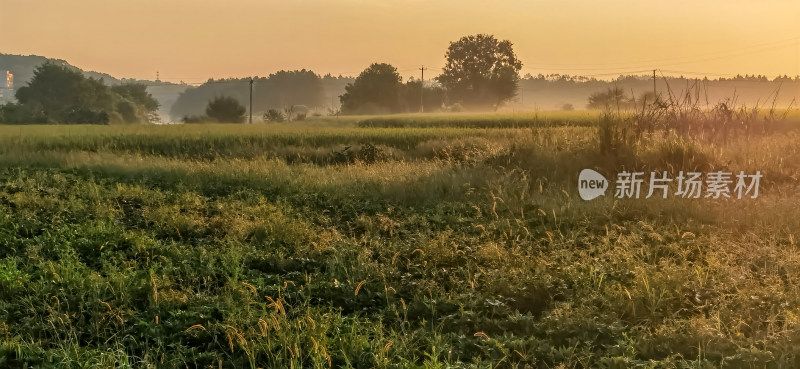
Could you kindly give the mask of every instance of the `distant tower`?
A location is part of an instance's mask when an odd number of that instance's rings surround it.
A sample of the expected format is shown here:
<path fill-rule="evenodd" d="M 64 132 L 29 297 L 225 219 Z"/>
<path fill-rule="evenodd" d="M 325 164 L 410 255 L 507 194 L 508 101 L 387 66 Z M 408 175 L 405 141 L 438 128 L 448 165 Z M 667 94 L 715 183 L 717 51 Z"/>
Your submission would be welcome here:
<path fill-rule="evenodd" d="M 155 82 L 161 82 L 160 79 L 160 75 L 158 70 L 157 73 L 157 77 Z"/>
<path fill-rule="evenodd" d="M 5 78 L 6 82 L 4 88 L 0 88 L 0 101 L 10 101 L 14 95 L 13 92 L 13 74 L 9 70 L 5 70 Z"/>

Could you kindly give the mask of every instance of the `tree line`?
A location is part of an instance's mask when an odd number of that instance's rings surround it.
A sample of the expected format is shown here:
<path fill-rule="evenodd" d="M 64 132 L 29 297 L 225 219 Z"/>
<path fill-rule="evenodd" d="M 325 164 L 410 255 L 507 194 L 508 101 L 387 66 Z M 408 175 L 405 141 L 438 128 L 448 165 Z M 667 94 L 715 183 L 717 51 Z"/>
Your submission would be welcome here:
<path fill-rule="evenodd" d="M 254 111 L 264 111 L 264 119 L 274 121 L 303 119 L 309 111 L 309 107 L 325 106 L 330 91 L 339 87 L 345 92 L 338 96 L 339 108 L 330 107 L 330 114 L 379 114 L 420 111 L 424 105 L 427 111 L 473 109 L 495 109 L 514 97 L 518 86 L 521 63 L 514 53 L 511 42 L 498 40 L 490 35 L 479 34 L 465 37 L 451 43 L 445 54 L 446 64 L 441 74 L 428 84 L 412 78 L 404 82 L 394 66 L 386 63 L 375 63 L 369 66 L 354 80 L 347 82 L 346 78 L 329 76 L 321 77 L 310 70 L 282 71 L 254 80 Z M 46 62 L 36 68 L 27 86 L 17 89 L 15 102 L 0 106 L 0 122 L 13 124 L 34 123 L 84 123 L 97 124 L 154 122 L 159 104 L 147 90 L 145 85 L 132 82 L 109 86 L 100 78 L 86 77 L 76 68 L 52 62 Z M 211 80 L 200 86 L 184 91 L 171 108 L 171 116 L 182 116 L 184 122 L 243 122 L 247 111 L 242 103 L 249 100 L 250 79 L 229 79 L 225 80 Z"/>
<path fill-rule="evenodd" d="M 493 35 L 477 34 L 463 37 L 450 44 L 445 54 L 446 62 L 441 74 L 433 79 L 437 84 L 429 87 L 423 86 L 422 81 L 408 81 L 404 85 L 395 67 L 384 63 L 375 63 L 362 72 L 355 81 L 347 86 L 345 94 L 340 96 L 342 112 L 348 114 L 369 114 L 420 111 L 420 102 L 432 110 L 448 109 L 454 111 L 463 109 L 478 110 L 495 110 L 515 96 L 520 78 L 519 74 L 522 64 L 514 52 L 512 43 L 507 40 L 498 40 Z"/>
<path fill-rule="evenodd" d="M 478 110 L 497 109 L 515 96 L 520 78 L 519 74 L 522 64 L 514 53 L 512 44 L 506 40 L 501 41 L 490 35 L 479 34 L 465 37 L 451 43 L 445 54 L 446 64 L 441 74 L 433 79 L 434 83 L 425 84 L 420 80 L 410 79 L 404 83 L 395 66 L 387 63 L 373 63 L 360 73 L 355 80 L 344 85 L 344 93 L 338 96 L 340 109 L 330 107 L 328 114 L 385 114 L 422 111 L 425 106 L 428 111 L 473 109 Z M 282 71 L 264 78 L 255 78 L 253 111 L 263 112 L 263 121 L 303 120 L 311 107 L 325 106 L 323 88 L 324 82 L 332 80 L 330 76 L 323 78 L 308 70 Z M 246 112 L 244 102 L 249 101 L 249 79 L 231 79 L 227 80 L 210 80 L 205 84 L 185 91 L 172 108 L 172 116 L 181 116 L 184 123 L 214 122 L 244 122 Z M 204 114 L 197 114 L 204 102 L 205 106 Z"/>
<path fill-rule="evenodd" d="M 37 67 L 27 85 L 18 89 L 15 94 L 17 102 L 11 102 L 0 106 L 0 122 L 8 124 L 80 124 L 143 123 L 156 121 L 159 102 L 148 93 L 145 85 L 137 83 L 125 83 L 112 86 L 107 86 L 102 78 L 87 77 L 76 68 L 47 61 Z"/>

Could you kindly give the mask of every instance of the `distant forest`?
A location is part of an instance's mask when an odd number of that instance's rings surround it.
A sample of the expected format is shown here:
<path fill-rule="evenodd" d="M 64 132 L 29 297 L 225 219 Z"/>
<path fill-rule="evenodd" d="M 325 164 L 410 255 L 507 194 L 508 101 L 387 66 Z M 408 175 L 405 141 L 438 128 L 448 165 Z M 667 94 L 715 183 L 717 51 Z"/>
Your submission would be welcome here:
<path fill-rule="evenodd" d="M 207 103 L 216 96 L 230 96 L 246 106 L 249 102 L 249 78 L 241 78 L 210 80 L 197 86 L 181 83 L 117 78 L 100 72 L 83 71 L 63 60 L 46 58 L 41 56 L 27 56 L 0 54 L 0 71 L 9 70 L 14 74 L 15 89 L 25 86 L 32 76 L 35 68 L 46 60 L 80 70 L 85 76 L 103 80 L 109 86 L 130 82 L 144 83 L 147 89 L 160 104 L 159 112 L 164 122 L 179 121 L 184 116 L 202 113 Z M 537 75 L 526 74 L 520 79 L 516 96 L 504 105 L 500 110 L 534 110 L 585 109 L 590 95 L 616 88 L 620 89 L 630 96 L 637 96 L 654 90 L 652 75 L 621 75 L 611 80 L 559 74 Z M 738 103 L 750 105 L 768 105 L 775 102 L 778 107 L 788 107 L 800 93 L 800 78 L 786 76 L 770 77 L 758 75 L 748 75 L 709 79 L 700 75 L 682 76 L 664 76 L 657 74 L 655 89 L 662 95 L 668 94 L 681 95 L 690 90 L 696 94 L 703 94 L 698 98 L 711 104 L 730 98 L 736 98 Z M 312 71 L 303 69 L 291 71 L 280 71 L 254 80 L 254 116 L 259 117 L 268 109 L 280 109 L 295 105 L 303 105 L 312 112 L 327 114 L 340 108 L 340 96 L 344 94 L 346 84 L 354 82 L 355 77 L 326 75 L 322 76 Z M 445 109 L 450 102 L 445 95 L 439 105 L 426 103 L 426 111 L 431 112 Z M 406 80 L 410 82 L 414 78 L 406 76 Z M 432 79 L 427 77 L 426 86 Z"/>
<path fill-rule="evenodd" d="M 254 78 L 253 109 L 255 116 L 260 116 L 269 109 L 281 109 L 295 105 L 302 105 L 321 114 L 327 113 L 328 108 L 336 109 L 339 105 L 339 96 L 344 92 L 346 84 L 353 82 L 353 78 L 327 75 L 322 77 L 311 71 L 303 69 L 292 71 L 280 71 L 265 77 Z M 229 79 L 210 80 L 200 86 L 187 88 L 170 107 L 170 116 L 175 122 L 183 117 L 197 114 L 202 112 L 208 102 L 218 96 L 225 96 L 234 98 L 247 107 L 249 103 L 249 78 Z"/>
<path fill-rule="evenodd" d="M 674 77 L 657 74 L 656 91 L 663 96 L 668 94 L 683 95 L 688 91 L 701 94 L 700 101 L 712 104 L 730 98 L 736 98 L 738 102 L 752 106 L 757 104 L 761 105 L 773 103 L 773 98 L 777 95 L 775 102 L 778 107 L 788 107 L 796 97 L 800 97 L 800 78 L 784 76 L 770 78 L 758 75 L 748 75 L 710 79 L 701 76 L 695 77 L 680 76 Z M 639 96 L 654 89 L 652 75 L 620 76 L 613 80 L 600 80 L 586 77 L 555 74 L 533 76 L 527 74 L 520 81 L 517 96 L 505 108 L 553 110 L 562 109 L 566 103 L 577 109 L 585 109 L 590 95 L 613 88 L 620 88 L 628 95 Z"/>
<path fill-rule="evenodd" d="M 652 76 L 622 76 L 610 81 L 578 76 L 554 75 L 525 75 L 520 80 L 516 97 L 500 110 L 559 110 L 567 108 L 586 109 L 590 95 L 614 88 L 622 89 L 626 95 L 638 97 L 645 93 L 652 92 L 654 87 Z M 788 107 L 800 93 L 800 79 L 783 76 L 770 79 L 764 76 L 742 76 L 715 79 L 684 77 L 664 77 L 657 75 L 656 88 L 659 94 L 681 96 L 690 90 L 702 102 L 714 103 L 733 98 L 740 104 L 768 106 L 774 102 L 777 107 Z M 262 112 L 273 108 L 278 109 L 293 105 L 303 105 L 322 114 L 326 114 L 329 108 L 336 109 L 340 106 L 339 96 L 343 94 L 345 86 L 355 80 L 351 77 L 334 77 L 329 75 L 313 78 L 313 72 L 304 70 L 290 72 L 282 71 L 265 78 L 259 78 L 254 85 L 254 116 L 260 117 Z M 249 79 L 228 79 L 224 80 L 210 80 L 201 86 L 188 88 L 177 100 L 170 110 L 171 118 L 176 121 L 184 116 L 202 112 L 207 102 L 216 96 L 232 96 L 246 106 L 249 98 Z M 427 106 L 426 111 L 444 110 L 448 101 L 442 101 L 443 107 Z"/>

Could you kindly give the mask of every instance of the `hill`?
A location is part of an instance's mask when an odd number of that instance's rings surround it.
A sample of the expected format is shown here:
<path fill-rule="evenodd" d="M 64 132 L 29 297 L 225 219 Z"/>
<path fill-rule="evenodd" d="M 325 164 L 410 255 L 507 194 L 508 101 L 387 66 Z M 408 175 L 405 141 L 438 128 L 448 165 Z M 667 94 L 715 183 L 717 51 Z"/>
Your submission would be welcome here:
<path fill-rule="evenodd" d="M 189 86 L 184 84 L 177 84 L 169 82 L 118 78 L 105 73 L 94 71 L 87 71 L 73 65 L 62 59 L 48 58 L 43 56 L 33 55 L 17 55 L 0 53 L 0 71 L 9 70 L 14 76 L 14 87 L 15 89 L 25 85 L 33 77 L 33 73 L 36 67 L 48 61 L 73 68 L 80 71 L 87 77 L 97 79 L 101 79 L 108 85 L 115 85 L 126 82 L 134 82 L 146 84 L 150 93 L 158 100 L 161 106 L 159 112 L 163 119 L 167 118 L 169 110 L 176 100 L 179 94 L 186 90 Z M 0 100 L 1 101 L 13 99 L 13 91 L 9 94 L 5 94 Z"/>

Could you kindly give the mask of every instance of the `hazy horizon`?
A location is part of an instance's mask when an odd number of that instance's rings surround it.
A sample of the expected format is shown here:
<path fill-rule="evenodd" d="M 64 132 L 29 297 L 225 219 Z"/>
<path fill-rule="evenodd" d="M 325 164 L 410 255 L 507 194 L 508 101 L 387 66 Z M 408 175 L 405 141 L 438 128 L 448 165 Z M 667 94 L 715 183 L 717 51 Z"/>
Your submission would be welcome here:
<path fill-rule="evenodd" d="M 699 4 L 686 1 L 606 1 L 599 5 L 589 0 L 549 1 L 507 1 L 487 7 L 472 0 L 427 2 L 418 0 L 366 2 L 352 0 L 285 2 L 240 0 L 227 2 L 177 0 L 165 1 L 110 2 L 103 0 L 89 0 L 78 3 L 48 0 L 34 2 L 6 0 L 0 14 L 0 52 L 65 59 L 73 65 L 123 78 L 155 79 L 157 70 L 164 81 L 196 83 L 212 78 L 263 76 L 278 70 L 310 69 L 320 74 L 355 76 L 373 61 L 393 64 L 404 78 L 419 76 L 419 66 L 426 65 L 426 77 L 437 75 L 444 63 L 444 53 L 450 42 L 469 34 L 484 33 L 510 40 L 524 65 L 520 75 L 556 73 L 602 77 L 654 69 L 701 74 L 713 77 L 741 74 L 799 75 L 800 2 L 781 0 L 757 2 L 710 0 Z"/>

